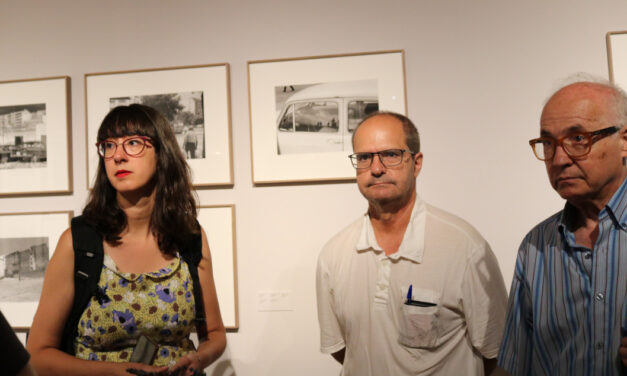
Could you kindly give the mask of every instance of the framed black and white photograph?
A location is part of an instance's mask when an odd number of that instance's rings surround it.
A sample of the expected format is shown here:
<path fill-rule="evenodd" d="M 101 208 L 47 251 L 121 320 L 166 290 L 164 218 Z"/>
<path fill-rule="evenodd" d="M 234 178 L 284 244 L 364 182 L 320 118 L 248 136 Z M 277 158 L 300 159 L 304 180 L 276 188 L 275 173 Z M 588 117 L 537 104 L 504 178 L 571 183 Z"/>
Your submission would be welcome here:
<path fill-rule="evenodd" d="M 69 227 L 72 212 L 47 212 L 45 213 L 30 213 L 0 214 L 0 309 L 6 317 L 11 326 L 16 329 L 25 329 L 30 327 L 37 307 L 43 284 L 44 273 L 60 236 Z"/>
<path fill-rule="evenodd" d="M 191 168 L 193 183 L 195 187 L 227 186 L 233 184 L 230 116 L 229 69 L 228 64 L 207 65 L 85 74 L 87 132 L 88 188 L 92 188 L 98 163 L 98 156 L 95 146 L 97 131 L 103 119 L 110 110 L 117 106 L 138 103 L 153 107 L 163 114 L 171 124 L 178 142 Z"/>
<path fill-rule="evenodd" d="M 213 273 L 222 319 L 224 324 L 227 329 L 235 330 L 239 328 L 238 311 L 237 274 L 235 230 L 235 205 L 222 205 L 220 206 L 200 206 L 198 212 L 198 220 L 206 233 L 211 253 Z"/>
<path fill-rule="evenodd" d="M 51 77 L 38 79 L 7 81 L 0 82 L 0 197 L 52 194 L 68 194 L 72 192 L 71 148 L 71 118 L 70 77 Z"/>
<path fill-rule="evenodd" d="M 625 90 L 627 90 L 627 31 L 619 31 L 615 32 L 610 32 L 606 34 L 606 39 L 608 58 L 608 67 L 610 80 Z"/>
<path fill-rule="evenodd" d="M 406 113 L 404 65 L 404 50 L 272 60 L 252 61 L 248 62 L 252 164 L 252 176 L 254 184 L 353 180 L 356 174 L 347 157 L 352 151 L 352 134 L 359 122 L 370 113 L 380 110 L 386 110 Z"/>

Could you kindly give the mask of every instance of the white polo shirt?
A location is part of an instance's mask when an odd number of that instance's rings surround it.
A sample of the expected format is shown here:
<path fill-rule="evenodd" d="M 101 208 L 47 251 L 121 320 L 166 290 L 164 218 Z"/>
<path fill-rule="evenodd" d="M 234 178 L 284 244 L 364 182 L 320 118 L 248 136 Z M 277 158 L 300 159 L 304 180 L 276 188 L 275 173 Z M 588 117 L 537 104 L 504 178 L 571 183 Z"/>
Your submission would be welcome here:
<path fill-rule="evenodd" d="M 334 353 L 346 347 L 343 376 L 426 375 L 483 375 L 482 357 L 496 359 L 503 331 L 507 300 L 506 290 L 497 261 L 487 243 L 473 227 L 458 217 L 426 204 L 417 197 L 403 240 L 397 252 L 388 257 L 377 243 L 372 225 L 367 214 L 350 225 L 335 236 L 325 245 L 318 259 L 317 274 L 317 298 L 322 353 Z M 423 306 L 405 304 L 410 284 L 412 288 L 412 300 Z"/>

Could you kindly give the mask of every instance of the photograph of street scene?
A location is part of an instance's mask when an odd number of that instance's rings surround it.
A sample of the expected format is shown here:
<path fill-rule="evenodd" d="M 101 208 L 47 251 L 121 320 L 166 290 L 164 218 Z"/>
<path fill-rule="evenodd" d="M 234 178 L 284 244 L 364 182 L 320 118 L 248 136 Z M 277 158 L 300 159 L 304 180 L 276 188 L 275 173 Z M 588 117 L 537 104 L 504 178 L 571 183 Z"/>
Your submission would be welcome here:
<path fill-rule="evenodd" d="M 361 80 L 357 81 L 345 81 L 300 85 L 275 86 L 275 100 L 277 115 L 277 154 L 334 152 L 341 151 L 352 152 L 351 140 L 352 133 L 361 120 L 370 113 L 378 110 L 378 93 L 376 80 Z"/>
<path fill-rule="evenodd" d="M 122 105 L 129 105 L 135 103 L 146 105 L 155 108 L 166 117 L 172 126 L 177 140 L 187 159 L 198 159 L 205 158 L 204 134 L 205 130 L 204 118 L 203 91 L 194 91 L 192 92 L 186 92 L 162 94 L 133 96 L 110 98 L 110 109 Z"/>
<path fill-rule="evenodd" d="M 38 168 L 46 167 L 47 156 L 46 139 L 46 103 L 32 104 L 5 106 L 0 106 L 0 169 Z"/>
<path fill-rule="evenodd" d="M 34 302 L 38 301 L 42 288 L 44 275 L 49 259 L 49 244 L 47 237 L 31 237 L 27 238 L 0 238 L 0 302 Z"/>

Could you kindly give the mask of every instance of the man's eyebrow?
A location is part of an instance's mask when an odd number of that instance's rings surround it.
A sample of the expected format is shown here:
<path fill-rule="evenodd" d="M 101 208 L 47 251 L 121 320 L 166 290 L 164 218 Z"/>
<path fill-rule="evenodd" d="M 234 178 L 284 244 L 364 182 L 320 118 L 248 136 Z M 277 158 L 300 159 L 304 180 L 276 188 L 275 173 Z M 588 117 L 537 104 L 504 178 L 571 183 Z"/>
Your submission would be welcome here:
<path fill-rule="evenodd" d="M 577 132 L 586 132 L 587 130 L 580 124 L 576 124 L 567 128 L 560 133 L 567 134 L 569 134 Z M 540 135 L 543 137 L 553 137 L 553 134 L 543 129 L 541 129 Z"/>

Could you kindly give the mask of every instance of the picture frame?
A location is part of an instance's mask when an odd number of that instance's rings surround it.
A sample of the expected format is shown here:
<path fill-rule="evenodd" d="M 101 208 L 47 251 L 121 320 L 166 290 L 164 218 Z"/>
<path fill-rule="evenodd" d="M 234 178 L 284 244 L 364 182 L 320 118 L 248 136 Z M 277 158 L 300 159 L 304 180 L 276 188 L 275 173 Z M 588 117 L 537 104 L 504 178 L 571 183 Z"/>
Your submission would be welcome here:
<path fill-rule="evenodd" d="M 0 308 L 10 325 L 16 330 L 27 330 L 31 326 L 38 304 L 42 286 L 45 269 L 63 232 L 70 226 L 70 222 L 73 215 L 73 211 L 51 211 L 53 212 L 0 213 Z"/>
<path fill-rule="evenodd" d="M 211 254 L 213 275 L 221 313 L 222 319 L 226 329 L 234 331 L 239 329 L 238 298 L 237 268 L 235 220 L 235 205 L 217 205 L 213 206 L 198 206 L 198 220 L 206 233 Z"/>
<path fill-rule="evenodd" d="M 95 146 L 98 128 L 108 112 L 117 105 L 140 103 L 152 106 L 161 112 L 172 124 L 178 142 L 186 157 L 192 173 L 192 182 L 195 188 L 233 186 L 233 180 L 229 64 L 220 64 L 198 65 L 85 74 L 87 185 L 88 189 L 93 188 L 99 157 Z"/>
<path fill-rule="evenodd" d="M 406 99 L 404 50 L 385 51 L 267 60 L 248 61 L 248 73 L 252 174 L 253 183 L 258 185 L 279 183 L 350 181 L 355 179 L 355 171 L 347 156 L 352 153 L 351 135 L 358 122 L 369 113 L 379 110 L 386 110 L 406 114 Z"/>
<path fill-rule="evenodd" d="M 608 60 L 608 69 L 610 81 L 627 91 L 627 30 L 623 31 L 608 32 L 606 35 L 606 41 Z"/>
<path fill-rule="evenodd" d="M 0 81 L 0 197 L 12 197 L 42 195 L 59 195 L 72 193 L 72 148 L 71 125 L 71 98 L 70 77 L 66 76 L 51 77 L 4 81 Z"/>

